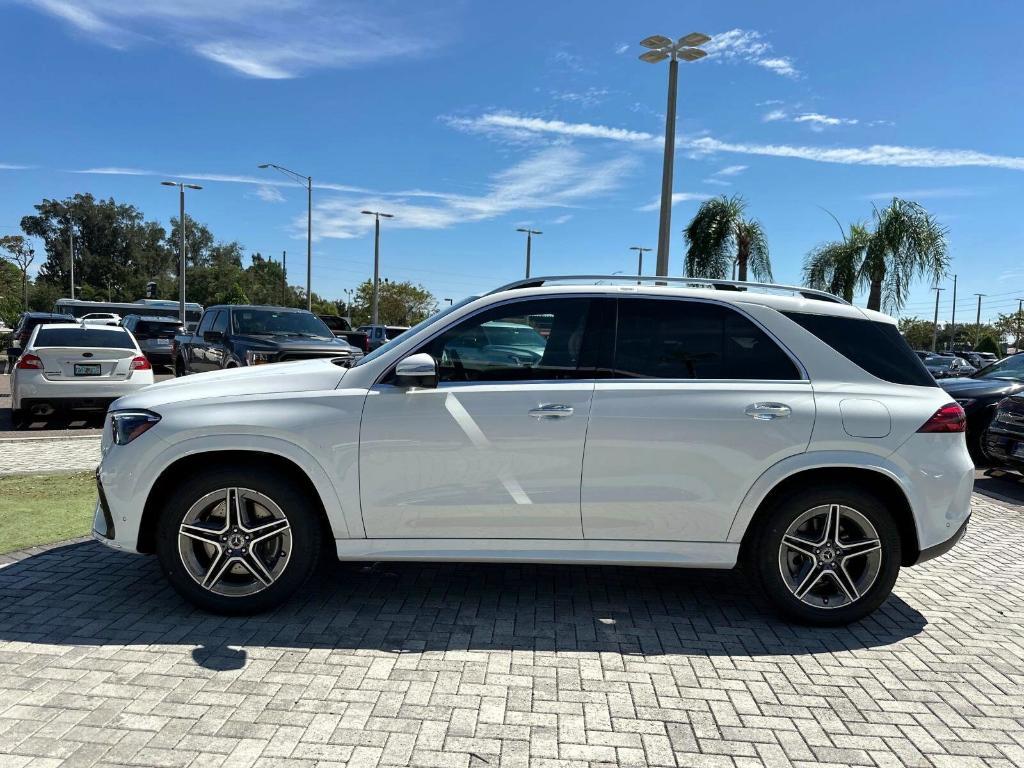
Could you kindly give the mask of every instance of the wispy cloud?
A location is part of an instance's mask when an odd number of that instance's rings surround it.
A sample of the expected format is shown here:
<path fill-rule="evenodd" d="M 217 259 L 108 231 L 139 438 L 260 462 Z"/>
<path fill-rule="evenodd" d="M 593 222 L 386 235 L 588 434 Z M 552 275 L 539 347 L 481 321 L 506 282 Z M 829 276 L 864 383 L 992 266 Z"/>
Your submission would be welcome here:
<path fill-rule="evenodd" d="M 859 120 L 854 118 L 841 118 L 813 112 L 800 114 L 793 118 L 793 123 L 801 123 L 808 124 L 812 130 L 821 132 L 826 127 L 845 125 L 854 125 L 858 124 Z"/>
<path fill-rule="evenodd" d="M 627 43 L 620 43 L 615 46 L 614 52 L 619 55 L 623 54 L 629 51 L 632 46 Z"/>
<path fill-rule="evenodd" d="M 34 168 L 36 166 L 18 164 L 0 163 L 0 170 L 26 170 Z"/>
<path fill-rule="evenodd" d="M 877 144 L 864 147 L 831 147 L 722 141 L 709 135 L 679 142 L 679 147 L 704 155 L 723 153 L 800 159 L 825 163 L 858 165 L 909 167 L 990 167 L 1024 171 L 1024 157 L 992 154 L 970 149 L 948 149 Z M 522 134 L 537 134 L 628 143 L 637 146 L 654 148 L 662 146 L 662 138 L 649 133 L 589 123 L 577 123 L 500 113 L 470 118 L 447 118 L 449 124 L 461 130 L 486 134 L 496 130 L 518 131 Z"/>
<path fill-rule="evenodd" d="M 72 170 L 68 172 L 79 174 L 160 177 L 170 179 L 186 179 L 190 180 L 265 186 L 270 187 L 292 187 L 297 186 L 296 182 L 260 176 L 203 172 L 170 172 L 148 169 L 121 167 L 93 167 L 89 168 Z M 346 192 L 366 193 L 372 191 L 361 187 L 330 182 L 319 182 L 314 180 L 313 187 L 317 189 Z"/>
<path fill-rule="evenodd" d="M 169 40 L 194 54 L 227 67 L 244 76 L 267 79 L 293 78 L 317 69 L 354 67 L 401 55 L 404 59 L 424 54 L 445 45 L 447 24 L 441 23 L 442 13 L 435 10 L 408 11 L 408 7 L 386 0 L 367 6 L 347 0 L 166 0 L 22 0 L 29 5 L 68 24 L 79 33 L 109 47 L 120 48 Z"/>
<path fill-rule="evenodd" d="M 577 105 L 583 107 L 588 108 L 596 106 L 604 102 L 611 92 L 605 88 L 590 87 L 582 91 L 552 91 L 551 95 L 555 100 Z"/>
<path fill-rule="evenodd" d="M 720 176 L 733 176 L 738 175 L 748 169 L 748 165 L 731 165 L 723 168 L 716 172 L 715 175 Z"/>
<path fill-rule="evenodd" d="M 889 200 L 895 197 L 909 200 L 926 199 L 975 197 L 985 194 L 986 190 L 970 187 L 942 187 L 938 188 L 925 188 L 901 190 L 889 192 L 878 192 L 864 195 L 862 199 L 871 200 Z"/>
<path fill-rule="evenodd" d="M 256 197 L 266 202 L 277 203 L 281 203 L 286 200 L 279 189 L 273 186 L 264 184 L 257 187 L 255 194 Z"/>
<path fill-rule="evenodd" d="M 573 214 L 563 214 L 552 219 L 550 223 L 553 225 L 561 225 L 566 223 L 573 219 Z"/>
<path fill-rule="evenodd" d="M 497 173 L 490 179 L 487 191 L 480 195 L 430 193 L 429 198 L 416 198 L 411 194 L 341 195 L 318 201 L 314 207 L 314 231 L 318 237 L 351 239 L 371 230 L 373 223 L 372 218 L 359 214 L 362 209 L 382 209 L 396 217 L 388 222 L 388 228 L 429 229 L 445 229 L 461 223 L 481 221 L 516 212 L 579 206 L 586 200 L 614 190 L 637 167 L 635 158 L 627 156 L 594 161 L 578 149 L 563 145 L 541 149 L 518 163 Z M 296 230 L 305 229 L 305 219 L 304 215 L 293 222 Z"/>
<path fill-rule="evenodd" d="M 712 40 L 702 47 L 707 51 L 709 60 L 717 60 L 727 62 L 741 62 L 750 63 L 768 70 L 782 76 L 795 79 L 802 76 L 791 58 L 774 54 L 772 45 L 767 41 L 762 33 L 755 30 L 745 30 L 736 28 L 713 35 Z"/>
<path fill-rule="evenodd" d="M 762 122 L 772 122 L 784 120 L 788 119 L 788 113 L 782 109 L 773 109 L 766 113 L 762 117 Z"/>
<path fill-rule="evenodd" d="M 680 202 L 693 201 L 701 201 L 711 199 L 712 195 L 704 193 L 677 192 L 679 193 L 673 193 L 671 201 L 673 206 Z M 635 210 L 646 212 L 659 210 L 661 203 L 660 197 L 656 197 L 649 203 L 639 207 Z"/>

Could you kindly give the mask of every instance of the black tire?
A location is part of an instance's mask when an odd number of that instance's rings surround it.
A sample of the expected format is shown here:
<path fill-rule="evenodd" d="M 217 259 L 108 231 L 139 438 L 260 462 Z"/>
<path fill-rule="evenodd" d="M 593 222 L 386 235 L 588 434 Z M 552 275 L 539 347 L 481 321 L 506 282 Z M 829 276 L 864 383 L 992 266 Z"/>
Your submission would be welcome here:
<path fill-rule="evenodd" d="M 902 557 L 900 535 L 892 514 L 876 495 L 854 486 L 822 486 L 809 487 L 783 497 L 760 515 L 745 552 L 745 563 L 760 591 L 775 610 L 790 620 L 816 626 L 840 626 L 862 619 L 877 609 L 889 596 L 898 576 Z M 780 550 L 788 528 L 811 510 L 837 504 L 859 513 L 874 527 L 880 547 L 877 574 L 854 601 L 834 607 L 811 605 L 796 596 L 783 575 L 784 563 Z M 863 560 L 848 560 L 851 569 L 869 569 L 865 555 Z M 809 575 L 815 566 L 813 551 L 811 557 L 806 557 L 806 571 Z M 828 573 L 820 585 L 826 592 L 833 581 Z M 824 568 L 834 570 L 837 561 L 830 561 Z M 797 562 L 806 556 L 796 554 Z"/>
<path fill-rule="evenodd" d="M 11 409 L 11 416 L 12 428 L 15 430 L 22 430 L 26 428 L 28 423 L 24 409 Z"/>
<path fill-rule="evenodd" d="M 273 609 L 281 604 L 305 583 L 316 569 L 323 550 L 323 538 L 316 500 L 312 499 L 291 479 L 265 468 L 224 466 L 212 468 L 183 482 L 169 497 L 159 517 L 156 534 L 156 550 L 162 569 L 173 587 L 186 599 L 203 610 L 225 615 L 249 615 Z M 205 588 L 191 575 L 179 550 L 179 529 L 190 509 L 203 497 L 225 488 L 240 488 L 258 492 L 275 503 L 289 523 L 290 551 L 281 572 L 271 584 L 252 594 L 227 596 Z"/>
<path fill-rule="evenodd" d="M 174 377 L 182 377 L 187 375 L 187 370 L 183 360 L 180 358 L 176 358 L 173 367 Z"/>

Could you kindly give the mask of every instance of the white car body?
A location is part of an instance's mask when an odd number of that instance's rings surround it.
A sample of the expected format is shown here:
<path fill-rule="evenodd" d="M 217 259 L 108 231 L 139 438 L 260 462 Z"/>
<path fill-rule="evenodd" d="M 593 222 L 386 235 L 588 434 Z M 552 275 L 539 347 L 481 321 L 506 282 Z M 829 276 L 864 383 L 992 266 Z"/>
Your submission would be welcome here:
<path fill-rule="evenodd" d="M 158 424 L 128 445 L 117 445 L 105 429 L 99 473 L 107 509 L 97 505 L 97 539 L 129 552 L 151 551 L 152 492 L 159 479 L 184 460 L 231 451 L 269 454 L 299 467 L 319 496 L 340 558 L 594 563 L 729 568 L 735 566 L 750 522 L 774 488 L 807 472 L 830 470 L 866 473 L 900 492 L 911 517 L 903 564 L 954 541 L 969 516 L 974 470 L 962 435 L 919 434 L 918 429 L 950 399 L 939 387 L 896 385 L 875 377 L 781 313 L 785 311 L 895 323 L 890 317 L 837 302 L 768 292 L 711 291 L 699 287 L 558 285 L 505 290 L 453 307 L 441 320 L 414 328 L 348 371 L 325 359 L 204 374 L 155 385 L 114 403 L 111 411 L 149 411 L 161 417 Z M 380 379 L 443 330 L 492 306 L 540 298 L 585 296 L 611 298 L 641 297 L 716 304 L 733 309 L 768 333 L 793 360 L 802 374 L 796 380 L 604 379 L 512 382 L 443 382 L 435 387 L 399 387 Z M 551 402 L 571 418 L 530 418 Z M 785 404 L 787 419 L 750 410 L 766 404 Z"/>
<path fill-rule="evenodd" d="M 80 322 L 90 325 L 113 326 L 119 325 L 122 319 L 120 315 L 116 313 L 102 312 L 97 313 L 89 313 L 84 315 L 80 318 Z"/>
<path fill-rule="evenodd" d="M 14 412 L 49 405 L 47 412 L 89 401 L 107 404 L 118 398 L 153 384 L 153 372 L 147 361 L 141 370 L 137 359 L 144 358 L 134 337 L 126 329 L 106 325 L 60 323 L 39 325 L 34 328 L 27 344 L 11 373 L 11 407 Z M 124 342 L 121 346 L 50 346 L 40 343 L 40 333 L 65 330 L 115 336 Z M 99 375 L 76 375 L 76 365 L 99 366 Z M 27 368 L 22 362 L 28 356 L 35 356 L 43 367 Z"/>

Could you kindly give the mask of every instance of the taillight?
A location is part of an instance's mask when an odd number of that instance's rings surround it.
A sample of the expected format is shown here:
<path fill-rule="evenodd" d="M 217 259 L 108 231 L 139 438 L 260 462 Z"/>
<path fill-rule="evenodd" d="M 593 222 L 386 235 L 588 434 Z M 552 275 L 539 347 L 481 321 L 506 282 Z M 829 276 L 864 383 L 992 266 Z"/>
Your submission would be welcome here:
<path fill-rule="evenodd" d="M 370 344 L 369 335 L 365 335 L 363 341 L 363 349 L 364 353 L 370 353 Z"/>
<path fill-rule="evenodd" d="M 35 369 L 40 370 L 44 368 L 44 364 L 40 358 L 34 354 L 26 353 L 21 356 L 18 360 L 15 367 L 19 369 Z"/>
<path fill-rule="evenodd" d="M 151 364 L 145 356 L 137 356 L 131 361 L 130 370 L 151 370 L 152 368 Z"/>
<path fill-rule="evenodd" d="M 966 416 L 964 410 L 959 404 L 954 402 L 945 405 L 938 409 L 932 417 L 919 428 L 918 433 L 962 433 L 966 431 Z"/>

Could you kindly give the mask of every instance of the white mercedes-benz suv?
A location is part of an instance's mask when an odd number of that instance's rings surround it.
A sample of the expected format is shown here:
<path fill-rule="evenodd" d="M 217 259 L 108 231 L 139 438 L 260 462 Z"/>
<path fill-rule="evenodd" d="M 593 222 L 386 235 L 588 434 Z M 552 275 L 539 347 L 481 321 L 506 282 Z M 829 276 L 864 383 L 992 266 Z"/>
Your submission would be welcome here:
<path fill-rule="evenodd" d="M 857 308 L 827 294 L 794 287 L 667 278 L 620 286 L 621 276 L 528 279 L 447 308 L 352 366 L 326 359 L 203 374 L 152 386 L 113 403 L 104 434 L 93 535 L 118 550 L 156 554 L 168 579 L 181 594 L 203 609 L 243 614 L 275 607 L 304 584 L 325 548 L 344 560 L 500 561 L 730 568 L 742 563 L 768 601 L 791 619 L 822 625 L 847 623 L 871 612 L 888 597 L 900 569 L 946 552 L 963 535 L 969 515 L 974 470 L 964 441 L 964 412 L 938 387 L 887 316 Z"/>

